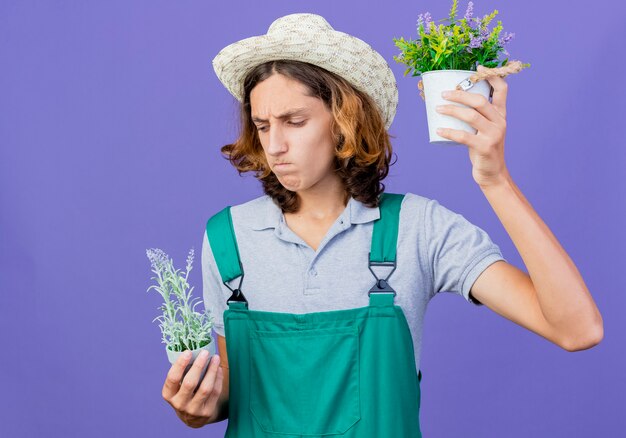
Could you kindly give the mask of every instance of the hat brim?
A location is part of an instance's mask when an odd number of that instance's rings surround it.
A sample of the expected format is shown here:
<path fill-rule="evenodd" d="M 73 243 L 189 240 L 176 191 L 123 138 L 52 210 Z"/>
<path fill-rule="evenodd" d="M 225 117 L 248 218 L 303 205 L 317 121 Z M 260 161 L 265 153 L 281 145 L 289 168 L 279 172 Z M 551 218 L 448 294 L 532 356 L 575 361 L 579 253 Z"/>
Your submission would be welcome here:
<path fill-rule="evenodd" d="M 217 54 L 212 62 L 216 75 L 228 91 L 239 101 L 243 101 L 243 82 L 247 74 L 256 66 L 268 61 L 281 59 L 302 61 L 316 65 L 334 73 L 346 79 L 357 89 L 368 94 L 373 99 L 381 114 L 387 130 L 395 117 L 398 101 L 398 91 L 395 77 L 385 59 L 367 43 L 351 35 L 335 30 L 324 30 L 322 39 L 318 33 L 307 31 L 305 26 L 302 30 L 296 28 L 291 32 L 253 36 L 228 45 Z"/>

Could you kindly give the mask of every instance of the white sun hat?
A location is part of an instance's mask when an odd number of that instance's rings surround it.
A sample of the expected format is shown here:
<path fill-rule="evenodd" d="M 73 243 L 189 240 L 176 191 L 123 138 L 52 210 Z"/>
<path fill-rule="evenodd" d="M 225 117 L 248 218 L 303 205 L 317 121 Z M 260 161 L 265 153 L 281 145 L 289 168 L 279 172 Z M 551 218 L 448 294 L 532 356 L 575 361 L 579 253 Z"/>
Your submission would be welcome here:
<path fill-rule="evenodd" d="M 368 94 L 378 106 L 385 124 L 385 130 L 389 128 L 395 116 L 398 100 L 398 91 L 395 77 L 386 60 L 368 44 L 360 39 L 346 33 L 334 30 L 322 16 L 310 13 L 295 13 L 278 18 L 270 26 L 266 34 L 246 38 L 231 44 L 222 49 L 211 62 L 219 80 L 238 101 L 243 101 L 243 82 L 246 76 L 254 67 L 267 61 L 283 59 L 301 61 L 316 65 L 341 76 L 347 80 L 357 89 Z"/>

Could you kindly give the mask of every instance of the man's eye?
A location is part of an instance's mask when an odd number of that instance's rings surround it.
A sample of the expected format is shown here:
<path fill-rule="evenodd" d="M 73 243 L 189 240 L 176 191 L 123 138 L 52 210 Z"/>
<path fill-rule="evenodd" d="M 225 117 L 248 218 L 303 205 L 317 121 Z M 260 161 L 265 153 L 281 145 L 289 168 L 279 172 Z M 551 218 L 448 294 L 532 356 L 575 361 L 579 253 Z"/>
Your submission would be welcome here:
<path fill-rule="evenodd" d="M 304 125 L 306 121 L 296 122 L 292 122 L 290 121 L 287 123 L 293 126 L 300 126 Z M 265 132 L 267 128 L 266 126 L 260 126 L 262 127 L 257 127 L 258 131 L 263 132 Z"/>

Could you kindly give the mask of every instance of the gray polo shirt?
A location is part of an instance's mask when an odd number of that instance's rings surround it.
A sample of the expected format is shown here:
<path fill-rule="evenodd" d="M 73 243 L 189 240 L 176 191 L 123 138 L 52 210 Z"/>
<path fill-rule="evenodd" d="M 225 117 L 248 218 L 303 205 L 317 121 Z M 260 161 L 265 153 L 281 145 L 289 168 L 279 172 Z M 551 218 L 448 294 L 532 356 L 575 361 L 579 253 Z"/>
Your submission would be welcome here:
<path fill-rule="evenodd" d="M 374 221 L 380 217 L 379 207 L 370 208 L 353 198 L 331 227 L 315 251 L 288 227 L 281 210 L 267 194 L 230 208 L 244 274 L 241 288 L 248 302 L 249 309 L 274 312 L 305 313 L 346 309 L 367 306 L 369 302 L 368 292 L 376 280 L 367 267 Z M 413 341 L 417 371 L 420 365 L 422 329 L 427 303 L 439 292 L 454 292 L 474 305 L 481 305 L 469 296 L 469 290 L 482 271 L 497 260 L 505 260 L 498 246 L 492 242 L 485 231 L 466 220 L 463 216 L 444 207 L 435 200 L 407 192 L 401 205 L 397 252 L 397 267 L 388 281 L 396 291 L 395 304 L 402 308 L 408 322 Z M 222 283 L 205 230 L 202 252 L 203 293 L 205 308 L 212 311 L 215 332 L 224 337 L 223 313 L 227 307 L 226 301 L 233 293 Z M 379 278 L 386 277 L 392 268 L 384 266 L 372 267 Z M 234 289 L 239 285 L 240 277 L 227 283 Z"/>

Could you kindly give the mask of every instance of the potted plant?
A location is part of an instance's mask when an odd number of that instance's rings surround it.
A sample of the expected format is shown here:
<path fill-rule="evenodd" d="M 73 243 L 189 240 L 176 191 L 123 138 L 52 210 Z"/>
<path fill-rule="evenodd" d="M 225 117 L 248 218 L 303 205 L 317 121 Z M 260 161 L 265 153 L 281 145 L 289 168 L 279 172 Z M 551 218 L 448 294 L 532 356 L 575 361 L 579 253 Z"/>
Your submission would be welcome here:
<path fill-rule="evenodd" d="M 146 253 L 151 263 L 152 271 L 158 276 L 151 278 L 157 280 L 157 285 L 150 286 L 147 291 L 154 288 L 162 297 L 164 302 L 160 308 L 164 313 L 153 320 L 159 320 L 162 334 L 162 343 L 166 343 L 166 351 L 169 362 L 173 364 L 185 350 L 191 350 L 192 354 L 191 360 L 184 372 L 185 375 L 202 349 L 210 353 L 200 378 L 201 382 L 207 370 L 211 356 L 215 354 L 215 343 L 211 335 L 211 331 L 214 320 L 209 311 L 199 313 L 194 310 L 201 300 L 197 297 L 191 301 L 192 288 L 187 292 L 189 285 L 187 280 L 192 267 L 194 252 L 192 247 L 187 258 L 187 266 L 184 275 L 174 268 L 173 260 L 169 258 L 165 252 L 159 249 L 147 249 Z"/>
<path fill-rule="evenodd" d="M 504 46 L 514 37 L 514 33 L 505 33 L 501 38 L 502 24 L 500 19 L 491 31 L 487 27 L 497 14 L 497 9 L 480 19 L 473 17 L 473 2 L 469 1 L 464 17 L 457 21 L 457 0 L 453 0 L 447 24 L 437 24 L 432 20 L 429 12 L 419 14 L 417 23 L 418 39 L 393 38 L 394 43 L 401 51 L 400 55 L 392 57 L 398 62 L 407 65 L 404 76 L 413 70 L 412 76 L 423 76 L 418 83 L 420 95 L 426 104 L 430 143 L 456 143 L 437 134 L 437 128 L 446 127 L 466 131 L 476 135 L 476 130 L 466 122 L 452 116 L 438 113 L 435 109 L 438 105 L 451 104 L 468 107 L 462 103 L 446 101 L 441 94 L 444 90 L 460 89 L 468 92 L 480 94 L 489 100 L 492 90 L 485 78 L 494 75 L 505 76 L 531 66 L 518 61 L 498 60 L 499 54 L 510 55 Z"/>

